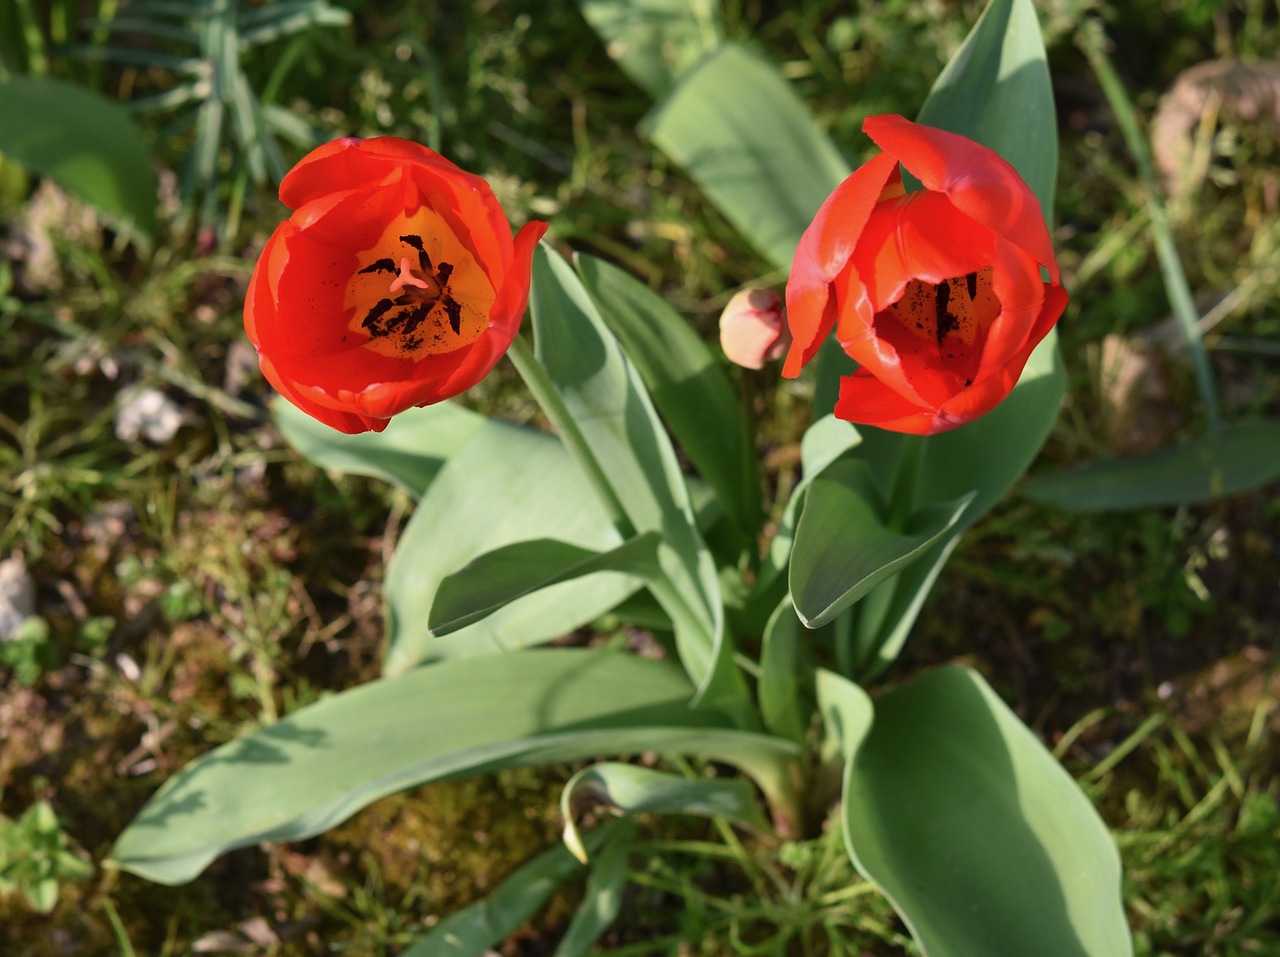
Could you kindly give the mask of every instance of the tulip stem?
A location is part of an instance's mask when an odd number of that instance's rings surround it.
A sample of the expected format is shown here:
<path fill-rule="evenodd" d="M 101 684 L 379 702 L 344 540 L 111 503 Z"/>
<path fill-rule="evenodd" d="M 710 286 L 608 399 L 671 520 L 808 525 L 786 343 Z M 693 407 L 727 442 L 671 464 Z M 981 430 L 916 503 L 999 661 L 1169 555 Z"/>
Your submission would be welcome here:
<path fill-rule="evenodd" d="M 637 533 L 622 504 L 597 459 L 544 367 L 525 340 L 517 335 L 507 353 L 535 400 L 557 431 L 571 456 L 581 467 L 609 515 L 610 520 L 625 542 Z"/>
<path fill-rule="evenodd" d="M 905 530 L 914 506 L 920 468 L 923 460 L 925 447 L 925 437 L 916 435 L 903 435 L 889 503 L 888 525 L 893 531 L 901 532 Z"/>

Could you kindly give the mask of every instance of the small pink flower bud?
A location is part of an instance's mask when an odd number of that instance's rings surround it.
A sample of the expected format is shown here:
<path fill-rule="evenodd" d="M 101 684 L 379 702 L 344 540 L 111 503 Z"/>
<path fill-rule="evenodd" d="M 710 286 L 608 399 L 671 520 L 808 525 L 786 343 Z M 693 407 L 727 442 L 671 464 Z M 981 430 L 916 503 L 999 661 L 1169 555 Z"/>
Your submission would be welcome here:
<path fill-rule="evenodd" d="M 782 299 L 775 291 L 767 289 L 745 289 L 734 295 L 727 304 L 720 318 L 720 334 L 722 349 L 731 362 L 747 368 L 761 369 L 766 361 L 778 359 L 787 351 L 792 337 L 785 323 Z"/>

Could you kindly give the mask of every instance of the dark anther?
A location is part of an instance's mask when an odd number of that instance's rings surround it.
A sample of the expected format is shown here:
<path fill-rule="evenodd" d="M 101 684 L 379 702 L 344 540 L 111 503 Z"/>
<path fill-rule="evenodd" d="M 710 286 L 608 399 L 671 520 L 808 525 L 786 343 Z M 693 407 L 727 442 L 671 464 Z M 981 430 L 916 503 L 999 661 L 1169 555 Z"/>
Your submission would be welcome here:
<path fill-rule="evenodd" d="M 447 286 L 454 268 L 453 265 L 442 261 L 436 271 L 436 278 L 442 288 Z"/>
<path fill-rule="evenodd" d="M 461 325 L 461 307 L 459 303 L 447 294 L 441 299 L 448 317 L 451 328 L 455 334 L 459 334 Z"/>
<path fill-rule="evenodd" d="M 371 335 L 377 336 L 386 334 L 385 330 L 378 330 L 376 327 L 378 320 L 389 310 L 395 305 L 391 299 L 382 299 L 375 304 L 362 322 L 362 327 L 368 329 Z"/>
<path fill-rule="evenodd" d="M 978 286 L 978 277 L 976 272 L 971 272 L 965 276 L 966 284 L 971 302 L 976 301 Z"/>
<path fill-rule="evenodd" d="M 399 237 L 400 241 L 410 246 L 420 252 L 424 251 L 424 244 L 422 239 L 415 235 L 404 235 Z"/>
<path fill-rule="evenodd" d="M 393 260 L 389 258 L 382 258 L 358 271 L 359 274 L 365 274 L 381 272 L 396 272 L 396 266 Z"/>
<path fill-rule="evenodd" d="M 422 322 L 426 320 L 432 306 L 427 303 L 421 303 L 401 313 L 401 333 L 406 336 L 410 335 Z"/>
<path fill-rule="evenodd" d="M 935 332 L 937 341 L 940 345 L 944 338 L 957 327 L 959 321 L 949 313 L 950 287 L 949 282 L 943 282 L 935 285 L 936 299 L 936 327 Z"/>

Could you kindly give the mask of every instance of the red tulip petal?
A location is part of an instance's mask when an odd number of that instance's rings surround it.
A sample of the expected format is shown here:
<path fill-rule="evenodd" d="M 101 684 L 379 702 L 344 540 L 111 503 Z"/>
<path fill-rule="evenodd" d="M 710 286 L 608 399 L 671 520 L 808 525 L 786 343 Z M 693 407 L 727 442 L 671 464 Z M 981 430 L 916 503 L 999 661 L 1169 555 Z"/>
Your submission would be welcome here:
<path fill-rule="evenodd" d="M 996 245 L 995 268 L 993 274 L 993 289 L 1002 306 L 1001 312 L 989 330 L 978 375 L 981 379 L 993 374 L 1011 361 L 1015 355 L 1024 350 L 1043 306 L 1046 286 L 1042 279 L 1039 266 L 1025 253 L 1011 243 L 998 241 Z"/>
<path fill-rule="evenodd" d="M 498 289 L 491 313 L 491 324 L 502 329 L 504 336 L 509 326 L 508 345 L 514 336 L 526 309 L 531 278 L 531 263 L 534 249 L 547 230 L 549 224 L 539 221 L 532 221 L 525 224 L 517 233 L 513 242 L 513 249 L 502 286 Z"/>
<path fill-rule="evenodd" d="M 960 211 L 1016 244 L 1047 269 L 1055 283 L 1061 279 L 1043 213 L 1035 196 L 1013 167 L 995 152 L 963 136 L 914 123 L 896 114 L 867 117 L 862 130 L 888 153 L 894 155 L 927 189 L 944 192 Z"/>
<path fill-rule="evenodd" d="M 870 425 L 895 431 L 905 431 L 917 434 L 928 434 L 924 426 L 933 422 L 933 411 L 907 401 L 902 395 L 860 368 L 855 374 L 841 378 L 838 398 L 834 410 L 835 417 L 861 425 Z M 905 423 L 907 428 L 900 427 Z"/>
<path fill-rule="evenodd" d="M 794 338 L 781 374 L 794 378 L 818 350 L 831 329 L 834 319 L 829 302 L 829 285 L 844 267 L 872 210 L 896 173 L 897 161 L 883 152 L 874 157 L 844 180 L 825 201 L 798 244 L 786 290 L 788 324 Z"/>
<path fill-rule="evenodd" d="M 348 411 L 331 408 L 312 401 L 302 394 L 290 379 L 280 374 L 273 363 L 266 356 L 260 356 L 260 367 L 264 376 L 282 396 L 302 411 L 326 425 L 347 434 L 357 434 L 369 431 L 381 432 L 390 419 L 377 420 Z"/>

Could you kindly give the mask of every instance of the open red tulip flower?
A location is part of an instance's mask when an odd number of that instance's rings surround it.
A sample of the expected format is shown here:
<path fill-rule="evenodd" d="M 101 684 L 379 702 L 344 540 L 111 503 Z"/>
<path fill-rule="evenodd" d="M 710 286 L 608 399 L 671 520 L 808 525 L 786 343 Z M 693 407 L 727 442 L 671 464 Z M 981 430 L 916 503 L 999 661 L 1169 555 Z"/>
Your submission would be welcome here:
<path fill-rule="evenodd" d="M 513 237 L 503 212 L 487 183 L 419 144 L 390 136 L 370 139 L 342 138 L 315 149 L 296 165 L 281 182 L 280 199 L 295 212 L 270 236 L 251 278 L 244 308 L 245 331 L 257 349 L 262 373 L 286 399 L 321 422 L 347 433 L 383 430 L 391 417 L 407 408 L 435 403 L 470 389 L 488 373 L 511 345 L 527 305 L 533 248 L 546 230 L 545 222 L 529 222 Z"/>
<path fill-rule="evenodd" d="M 788 321 L 794 339 L 782 374 L 794 378 L 833 331 L 843 350 L 860 365 L 855 374 L 842 379 L 835 414 L 841 419 L 899 432 L 928 435 L 952 429 L 987 413 L 1011 392 L 1035 346 L 1048 334 L 1068 303 L 1045 222 L 1035 195 L 1008 162 L 994 152 L 962 136 L 917 124 L 893 114 L 867 118 L 862 130 L 884 150 L 848 177 L 827 199 L 799 242 L 786 292 Z M 922 188 L 905 192 L 899 163 L 921 182 Z"/>

